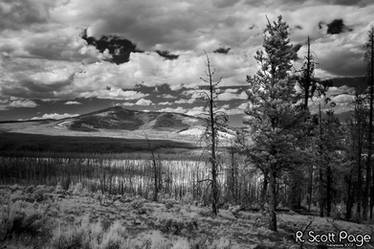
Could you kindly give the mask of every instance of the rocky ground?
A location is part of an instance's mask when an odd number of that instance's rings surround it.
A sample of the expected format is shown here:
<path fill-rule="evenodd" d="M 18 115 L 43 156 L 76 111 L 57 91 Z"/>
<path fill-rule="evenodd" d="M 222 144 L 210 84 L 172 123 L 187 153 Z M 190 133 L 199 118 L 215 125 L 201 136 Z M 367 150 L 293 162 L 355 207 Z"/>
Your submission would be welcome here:
<path fill-rule="evenodd" d="M 306 243 L 302 245 L 295 242 L 295 231 L 302 230 L 326 231 L 333 232 L 343 230 L 353 233 L 365 233 L 374 234 L 374 225 L 369 225 L 352 223 L 330 219 L 304 216 L 290 213 L 278 215 L 279 229 L 277 233 L 271 231 L 266 228 L 266 219 L 259 213 L 240 211 L 234 207 L 224 210 L 220 210 L 217 217 L 211 216 L 210 211 L 207 207 L 201 207 L 171 200 L 162 200 L 158 202 L 153 202 L 139 197 L 121 196 L 105 196 L 98 193 L 89 193 L 77 185 L 66 191 L 60 187 L 38 186 L 31 186 L 25 187 L 17 185 L 0 187 L 0 248 L 31 248 L 76 249 L 80 248 L 93 249 L 215 249 L 286 248 L 317 248 Z M 361 248 L 374 248 L 372 242 Z M 347 246 L 344 248 L 356 248 Z"/>

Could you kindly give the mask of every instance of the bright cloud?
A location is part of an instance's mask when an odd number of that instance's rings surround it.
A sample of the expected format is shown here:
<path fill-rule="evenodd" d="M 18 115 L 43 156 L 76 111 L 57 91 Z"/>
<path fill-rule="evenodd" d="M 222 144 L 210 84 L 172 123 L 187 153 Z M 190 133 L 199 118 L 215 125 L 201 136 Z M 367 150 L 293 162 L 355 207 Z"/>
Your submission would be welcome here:
<path fill-rule="evenodd" d="M 61 119 L 73 117 L 80 116 L 77 114 L 73 114 L 65 113 L 61 114 L 55 113 L 48 113 L 46 114 L 41 115 L 43 116 L 39 116 L 31 118 L 31 120 L 49 119 L 57 119 L 55 120 Z"/>
<path fill-rule="evenodd" d="M 34 102 L 35 101 L 24 99 L 13 99 L 8 103 L 8 107 L 13 108 L 33 108 L 39 105 Z"/>
<path fill-rule="evenodd" d="M 204 51 L 209 54 L 214 72 L 214 81 L 222 80 L 222 86 L 238 86 L 246 84 L 246 76 L 255 73 L 258 66 L 253 57 L 261 45 L 263 37 L 262 33 L 267 21 L 265 15 L 274 20 L 281 13 L 290 26 L 291 38 L 292 43 L 303 45 L 298 54 L 302 59 L 306 52 L 305 44 L 307 36 L 311 36 L 313 53 L 318 60 L 317 76 L 325 78 L 362 75 L 365 71 L 362 46 L 367 39 L 367 32 L 373 23 L 374 2 L 370 0 L 351 1 L 329 0 L 282 0 L 278 1 L 264 0 L 232 0 L 228 1 L 216 0 L 199 1 L 195 0 L 182 1 L 164 0 L 145 1 L 133 0 L 108 0 L 104 2 L 99 0 L 50 1 L 46 0 L 5 0 L 0 2 L 0 58 L 0 99 L 17 99 L 2 105 L 1 109 L 23 107 L 37 107 L 36 100 L 52 99 L 66 101 L 77 98 L 90 98 L 109 99 L 115 101 L 135 102 L 145 106 L 152 104 L 152 95 L 161 96 L 153 102 L 158 103 L 166 102 L 159 93 L 135 91 L 137 85 L 148 87 L 168 85 L 170 89 L 183 91 L 184 100 L 165 92 L 180 105 L 193 104 L 202 96 L 197 91 L 185 90 L 208 84 L 199 78 L 206 78 L 206 59 Z M 98 39 L 103 35 L 116 35 L 131 40 L 143 53 L 130 53 L 129 62 L 117 65 L 107 60 L 113 57 L 107 49 L 101 52 L 81 37 L 83 29 L 87 29 L 87 34 Z M 219 100 L 224 101 L 246 100 L 246 94 L 229 87 L 220 95 Z M 327 34 L 328 24 L 337 19 L 342 19 L 345 26 L 344 32 L 337 34 Z M 169 60 L 159 55 L 155 50 L 166 50 L 179 56 L 175 60 Z M 212 52 L 219 48 L 230 48 L 226 54 Z M 295 68 L 300 67 L 300 62 L 296 62 Z"/>
<path fill-rule="evenodd" d="M 137 105 L 144 106 L 148 106 L 152 105 L 152 101 L 150 100 L 145 99 L 141 99 L 139 100 L 134 104 Z"/>
<path fill-rule="evenodd" d="M 67 105 L 80 105 L 81 103 L 77 101 L 68 101 L 63 104 Z"/>

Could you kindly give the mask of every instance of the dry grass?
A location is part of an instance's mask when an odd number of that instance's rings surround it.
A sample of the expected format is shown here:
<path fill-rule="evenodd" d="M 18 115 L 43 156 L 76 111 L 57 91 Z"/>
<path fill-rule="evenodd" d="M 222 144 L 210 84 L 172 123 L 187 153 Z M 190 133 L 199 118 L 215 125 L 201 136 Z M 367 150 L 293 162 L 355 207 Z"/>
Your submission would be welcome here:
<path fill-rule="evenodd" d="M 96 249 L 195 249 L 226 249 L 275 248 L 279 249 L 298 248 L 294 242 L 293 235 L 294 231 L 305 226 L 309 222 L 308 217 L 300 215 L 280 215 L 279 233 L 275 233 L 267 229 L 267 224 L 257 221 L 263 218 L 261 214 L 241 211 L 220 210 L 218 217 L 211 217 L 209 208 L 180 203 L 172 199 L 163 201 L 159 203 L 149 201 L 143 198 L 129 195 L 97 195 L 84 190 L 80 185 L 64 190 L 60 187 L 37 186 L 33 187 L 11 186 L 0 186 L 1 228 L 1 244 L 10 248 L 73 249 L 77 248 Z M 374 227 L 369 225 L 362 225 L 346 222 L 336 221 L 335 225 L 352 232 L 356 231 L 372 233 Z M 321 229 L 325 231 L 333 229 L 332 224 L 324 218 L 318 218 L 313 224 L 312 228 L 316 230 Z"/>

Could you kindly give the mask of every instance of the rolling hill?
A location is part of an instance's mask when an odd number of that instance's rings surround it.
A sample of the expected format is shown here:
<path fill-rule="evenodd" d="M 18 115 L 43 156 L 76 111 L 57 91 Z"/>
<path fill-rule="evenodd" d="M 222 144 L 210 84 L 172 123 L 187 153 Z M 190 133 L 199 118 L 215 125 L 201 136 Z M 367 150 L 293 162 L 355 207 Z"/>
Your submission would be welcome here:
<path fill-rule="evenodd" d="M 69 130 L 84 131 L 97 131 L 101 129 L 120 130 L 127 130 L 131 131 L 142 130 L 151 130 L 160 131 L 177 132 L 188 129 L 193 126 L 204 126 L 204 119 L 193 117 L 178 113 L 146 112 L 131 110 L 117 106 L 83 115 L 73 118 L 69 118 L 57 124 L 60 126 L 66 126 Z"/>
<path fill-rule="evenodd" d="M 167 112 L 150 112 L 131 110 L 116 106 L 75 117 L 56 120 L 50 119 L 38 120 L 0 122 L 0 133 L 7 139 L 17 136 L 17 140 L 8 140 L 12 143 L 22 143 L 22 133 L 25 137 L 34 139 L 37 144 L 41 141 L 34 135 L 54 137 L 55 140 L 59 140 L 63 137 L 71 137 L 74 141 L 83 143 L 90 138 L 94 139 L 101 138 L 122 139 L 128 141 L 133 140 L 144 141 L 164 141 L 175 142 L 194 147 L 201 147 L 201 136 L 205 130 L 206 123 L 204 119 L 183 114 Z M 221 133 L 220 135 L 225 138 L 230 138 L 233 134 L 232 130 L 228 130 L 227 133 Z M 174 143 L 169 143 L 171 148 Z M 34 136 L 26 136 L 26 134 Z"/>

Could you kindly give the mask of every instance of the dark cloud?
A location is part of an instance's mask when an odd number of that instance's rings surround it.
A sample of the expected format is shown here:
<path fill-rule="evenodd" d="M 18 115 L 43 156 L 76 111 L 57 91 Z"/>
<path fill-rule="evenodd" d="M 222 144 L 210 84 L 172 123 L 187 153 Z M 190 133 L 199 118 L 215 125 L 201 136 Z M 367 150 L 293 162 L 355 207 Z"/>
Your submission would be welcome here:
<path fill-rule="evenodd" d="M 365 64 L 363 60 L 363 54 L 359 52 L 353 51 L 347 50 L 349 49 L 344 50 L 344 48 L 332 48 L 330 52 L 324 55 L 319 60 L 319 66 L 324 70 L 328 72 L 333 75 L 346 76 L 361 76 L 365 74 L 366 68 Z"/>
<path fill-rule="evenodd" d="M 169 60 L 173 60 L 178 58 L 179 56 L 180 55 L 170 53 L 169 51 L 165 50 L 156 50 L 155 52 L 161 56 L 162 57 Z"/>
<path fill-rule="evenodd" d="M 222 48 L 219 48 L 215 50 L 214 49 L 214 53 L 227 54 L 228 54 L 231 49 L 232 48 L 226 48 L 220 47 Z"/>
<path fill-rule="evenodd" d="M 352 29 L 346 26 L 344 23 L 343 19 L 336 19 L 331 22 L 332 23 L 327 24 L 327 34 L 338 34 L 349 31 L 352 31 Z M 322 25 L 320 23 L 320 29 Z"/>
<path fill-rule="evenodd" d="M 107 50 L 112 57 L 109 60 L 114 63 L 119 64 L 125 63 L 129 61 L 130 53 L 133 52 L 144 52 L 137 48 L 136 44 L 127 39 L 117 36 L 113 35 L 107 36 L 105 35 L 98 39 L 91 36 L 87 36 L 87 30 L 84 30 L 82 37 L 88 44 L 93 46 L 97 48 L 102 54 Z"/>

